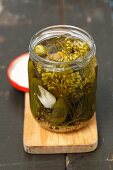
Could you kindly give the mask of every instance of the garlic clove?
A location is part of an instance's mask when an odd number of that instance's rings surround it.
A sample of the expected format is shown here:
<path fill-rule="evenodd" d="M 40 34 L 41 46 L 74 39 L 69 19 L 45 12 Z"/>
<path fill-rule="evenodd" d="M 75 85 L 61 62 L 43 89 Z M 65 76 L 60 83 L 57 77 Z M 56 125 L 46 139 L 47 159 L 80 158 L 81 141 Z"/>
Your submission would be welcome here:
<path fill-rule="evenodd" d="M 40 101 L 44 106 L 46 108 L 50 108 L 51 110 L 56 102 L 56 98 L 48 91 L 39 85 L 38 86 L 39 90 L 41 94 L 40 96 L 38 95 L 37 95 Z"/>

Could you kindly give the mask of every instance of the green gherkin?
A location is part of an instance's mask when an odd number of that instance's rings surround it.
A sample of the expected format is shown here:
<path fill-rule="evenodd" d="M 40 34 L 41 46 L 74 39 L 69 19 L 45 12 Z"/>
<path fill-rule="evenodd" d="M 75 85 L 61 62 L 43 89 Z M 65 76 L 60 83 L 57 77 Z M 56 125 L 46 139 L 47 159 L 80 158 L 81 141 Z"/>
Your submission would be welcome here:
<path fill-rule="evenodd" d="M 36 77 L 35 72 L 35 68 L 32 61 L 30 60 L 29 59 L 28 66 L 28 71 L 29 79 L 34 78 L 32 77 Z"/>
<path fill-rule="evenodd" d="M 30 97 L 31 95 L 30 100 L 30 106 L 32 111 L 35 116 L 38 116 L 40 113 L 41 108 L 41 104 L 37 96 L 37 94 L 40 95 L 40 90 L 39 92 L 38 84 L 40 84 L 40 81 L 36 78 L 32 78 L 32 81 L 30 83 L 30 89 L 33 89 L 31 90 L 30 91 Z"/>
<path fill-rule="evenodd" d="M 59 125 L 63 122 L 64 122 L 67 116 L 68 112 L 67 107 L 64 101 L 63 97 L 60 97 L 56 102 L 55 104 L 52 112 L 51 115 L 50 114 L 47 118 L 49 123 L 51 123 L 51 125 L 56 126 L 54 125 Z"/>
<path fill-rule="evenodd" d="M 40 95 L 40 91 L 39 90 L 38 85 L 41 85 L 42 84 L 41 80 L 37 79 L 36 76 L 35 72 L 36 72 L 35 68 L 32 61 L 30 60 L 29 59 L 28 66 L 28 72 L 29 78 L 30 82 L 29 80 L 30 94 L 30 103 L 31 111 L 33 112 L 34 116 L 38 116 L 40 113 L 41 108 L 41 104 L 37 96 L 37 94 Z"/>
<path fill-rule="evenodd" d="M 33 92 L 39 95 L 41 95 L 40 91 L 38 87 L 38 85 L 41 85 L 41 81 L 36 78 L 32 78 L 32 81 L 30 87 L 31 87 Z"/>
<path fill-rule="evenodd" d="M 47 51 L 45 47 L 41 45 L 36 45 L 34 49 L 34 50 L 39 56 L 43 57 L 47 55 Z"/>

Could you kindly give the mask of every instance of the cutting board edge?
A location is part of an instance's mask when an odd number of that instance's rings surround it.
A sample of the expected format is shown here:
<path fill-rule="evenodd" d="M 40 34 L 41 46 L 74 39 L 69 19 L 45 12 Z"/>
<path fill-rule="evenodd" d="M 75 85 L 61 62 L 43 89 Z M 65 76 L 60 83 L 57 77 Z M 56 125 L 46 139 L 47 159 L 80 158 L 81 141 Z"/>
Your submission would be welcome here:
<path fill-rule="evenodd" d="M 54 154 L 69 153 L 85 153 L 92 152 L 96 150 L 98 145 L 98 140 L 97 142 L 92 144 L 93 145 L 88 146 L 90 145 L 86 146 L 88 145 L 82 145 L 84 146 L 79 145 L 73 146 L 74 145 L 70 146 L 51 146 L 51 150 L 49 146 L 48 147 L 46 146 L 28 146 L 25 144 L 23 144 L 25 152 L 31 154 Z"/>

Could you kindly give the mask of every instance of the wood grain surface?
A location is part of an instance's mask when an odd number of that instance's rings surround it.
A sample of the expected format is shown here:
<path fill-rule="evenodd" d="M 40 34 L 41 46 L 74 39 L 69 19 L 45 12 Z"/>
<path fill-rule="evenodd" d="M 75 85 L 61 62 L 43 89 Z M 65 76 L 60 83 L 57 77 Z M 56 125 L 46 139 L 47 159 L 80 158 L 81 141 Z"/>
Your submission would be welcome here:
<path fill-rule="evenodd" d="M 94 115 L 94 116 L 90 122 L 83 128 L 78 131 L 76 131 L 69 133 L 59 133 L 51 132 L 41 127 L 39 123 L 35 120 L 31 112 L 30 108 L 29 97 L 29 93 L 26 93 L 25 96 L 25 106 L 24 125 L 23 142 L 25 151 L 29 153 L 41 154 L 56 153 L 74 153 L 89 152 L 95 150 L 97 146 L 98 141 L 97 128 L 96 119 L 96 115 Z"/>

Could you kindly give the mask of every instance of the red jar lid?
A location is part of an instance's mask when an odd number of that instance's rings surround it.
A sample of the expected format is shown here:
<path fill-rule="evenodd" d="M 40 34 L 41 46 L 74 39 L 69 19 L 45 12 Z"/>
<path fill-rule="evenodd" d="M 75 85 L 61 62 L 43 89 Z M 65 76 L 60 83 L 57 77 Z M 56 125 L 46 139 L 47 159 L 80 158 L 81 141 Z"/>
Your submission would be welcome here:
<path fill-rule="evenodd" d="M 18 90 L 25 92 L 28 92 L 29 91 L 28 78 L 28 65 L 29 53 L 25 53 L 15 58 L 9 65 L 7 70 L 7 74 L 9 81 L 12 86 Z"/>

